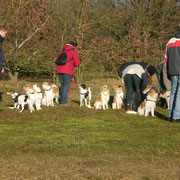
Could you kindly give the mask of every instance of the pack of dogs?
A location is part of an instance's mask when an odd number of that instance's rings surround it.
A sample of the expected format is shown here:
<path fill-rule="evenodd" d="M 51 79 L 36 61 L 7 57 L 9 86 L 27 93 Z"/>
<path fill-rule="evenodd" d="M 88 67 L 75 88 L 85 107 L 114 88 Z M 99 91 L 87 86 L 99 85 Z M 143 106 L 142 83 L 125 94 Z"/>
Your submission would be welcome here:
<path fill-rule="evenodd" d="M 42 85 L 43 93 L 39 84 L 26 84 L 23 88 L 23 89 L 25 93 L 23 94 L 19 94 L 13 90 L 8 91 L 7 94 L 11 96 L 14 102 L 14 106 L 11 109 L 18 110 L 22 113 L 27 105 L 28 109 L 31 113 L 36 110 L 42 110 L 41 105 L 48 106 L 54 106 L 54 102 L 59 103 L 60 96 L 59 93 L 59 87 L 56 85 L 48 82 L 44 82 Z M 78 88 L 79 88 L 80 101 L 79 106 L 80 104 L 80 107 L 84 106 L 90 109 L 100 109 L 105 110 L 109 109 L 110 101 L 110 90 L 108 86 L 109 85 L 103 85 L 100 89 L 100 91 L 94 103 L 91 107 L 92 92 L 90 87 L 87 88 L 85 84 L 79 84 Z M 169 107 L 170 91 L 163 92 L 159 94 L 158 90 L 154 87 L 152 87 L 143 91 L 144 96 L 145 96 L 144 100 L 139 106 L 137 112 L 138 115 L 148 117 L 146 116 L 152 115 L 150 116 L 155 117 L 154 112 L 155 110 L 158 97 L 166 99 L 167 107 L 169 110 Z M 122 86 L 114 86 L 113 90 L 114 94 L 113 99 L 111 105 L 112 109 L 120 109 L 124 108 L 124 94 Z"/>
<path fill-rule="evenodd" d="M 26 84 L 23 88 L 23 89 L 25 92 L 25 94 L 19 94 L 13 90 L 8 91 L 7 94 L 11 96 L 14 102 L 14 107 L 13 105 L 12 109 L 19 110 L 21 111 L 19 112 L 23 112 L 26 104 L 28 108 L 28 109 L 31 113 L 36 110 L 42 110 L 41 105 L 50 106 L 54 106 L 54 101 L 57 103 L 59 103 L 59 88 L 54 84 L 52 84 L 48 82 L 44 82 L 42 85 L 42 89 L 44 90 L 44 96 L 43 93 L 42 93 L 40 85 L 36 84 Z"/>

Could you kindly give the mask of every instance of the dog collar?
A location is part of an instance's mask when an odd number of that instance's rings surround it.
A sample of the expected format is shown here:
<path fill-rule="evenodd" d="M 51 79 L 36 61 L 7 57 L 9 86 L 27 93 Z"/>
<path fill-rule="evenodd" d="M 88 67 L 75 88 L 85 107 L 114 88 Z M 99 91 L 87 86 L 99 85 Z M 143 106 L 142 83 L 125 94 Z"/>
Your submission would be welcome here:
<path fill-rule="evenodd" d="M 13 94 L 12 97 L 14 99 L 19 95 L 16 93 L 17 94 Z"/>
<path fill-rule="evenodd" d="M 105 96 L 108 96 L 108 94 L 101 93 Z"/>
<path fill-rule="evenodd" d="M 37 92 L 36 90 L 36 93 L 40 93 L 42 92 Z"/>
<path fill-rule="evenodd" d="M 49 91 L 53 88 L 51 86 L 50 89 L 44 91 Z"/>
<path fill-rule="evenodd" d="M 88 92 L 84 93 L 79 93 L 82 95 L 88 94 L 86 93 Z"/>
<path fill-rule="evenodd" d="M 146 98 L 146 101 L 156 102 L 157 101 L 151 100 Z"/>

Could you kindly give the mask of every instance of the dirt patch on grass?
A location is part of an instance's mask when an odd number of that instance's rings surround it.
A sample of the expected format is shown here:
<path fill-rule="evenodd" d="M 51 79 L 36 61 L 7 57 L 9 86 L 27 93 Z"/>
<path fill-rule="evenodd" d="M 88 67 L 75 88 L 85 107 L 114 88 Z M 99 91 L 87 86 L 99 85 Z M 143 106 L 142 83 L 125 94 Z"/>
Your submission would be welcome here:
<path fill-rule="evenodd" d="M 67 157 L 55 157 L 48 155 L 49 156 L 35 157 L 36 156 L 28 157 L 13 157 L 10 159 L 1 159 L 0 176 L 2 180 L 13 179 L 51 179 L 69 179 L 73 180 L 82 179 L 118 179 L 127 180 L 131 179 L 133 180 L 146 179 L 179 180 L 180 176 L 180 169 L 178 166 L 179 162 L 175 159 L 162 160 L 158 159 L 149 162 L 135 159 L 133 157 L 119 156 L 112 155 L 87 157 L 82 158 L 78 157 L 71 156 Z"/>

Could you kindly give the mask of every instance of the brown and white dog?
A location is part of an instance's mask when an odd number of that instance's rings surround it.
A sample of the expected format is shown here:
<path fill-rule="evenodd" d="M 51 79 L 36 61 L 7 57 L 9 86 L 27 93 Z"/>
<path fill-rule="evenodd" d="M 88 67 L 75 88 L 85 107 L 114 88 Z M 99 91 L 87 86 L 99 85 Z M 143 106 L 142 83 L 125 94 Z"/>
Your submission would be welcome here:
<path fill-rule="evenodd" d="M 112 109 L 120 109 L 122 107 L 123 103 L 123 99 L 124 95 L 123 90 L 121 86 L 114 86 L 114 89 L 113 87 L 115 94 L 112 105 Z"/>
<path fill-rule="evenodd" d="M 155 117 L 154 112 L 156 105 L 157 100 L 159 95 L 158 91 L 155 87 L 151 87 L 153 88 L 150 88 L 144 91 L 143 93 L 146 94 L 146 99 L 142 102 L 138 108 L 138 114 L 142 116 L 146 116 L 145 117 L 149 116 L 149 115 L 151 111 L 151 116 L 154 117 Z"/>
<path fill-rule="evenodd" d="M 59 97 L 59 88 L 55 85 L 48 82 L 44 82 L 42 86 L 42 87 L 44 90 L 44 97 L 42 101 L 42 104 L 48 106 L 54 106 L 54 98 L 56 102 L 59 103 L 58 101 Z"/>
<path fill-rule="evenodd" d="M 96 100 L 94 104 L 94 108 L 97 109 L 102 109 L 104 110 L 108 109 L 108 103 L 110 98 L 110 94 L 109 89 L 107 85 L 105 85 L 101 87 L 100 95 Z"/>
<path fill-rule="evenodd" d="M 14 91 L 15 90 L 11 90 L 7 92 L 7 95 L 10 95 L 14 101 L 15 104 L 14 105 L 13 109 L 18 110 L 21 108 L 20 112 L 23 112 L 25 105 L 29 103 L 28 100 L 28 96 L 26 95 L 21 95 Z"/>
<path fill-rule="evenodd" d="M 37 104 L 37 108 L 40 109 L 41 109 L 42 95 L 41 89 L 39 84 L 35 84 L 33 85 L 34 91 L 34 92 L 36 95 L 37 99 L 37 103 L 35 104 Z"/>
<path fill-rule="evenodd" d="M 91 101 L 92 93 L 89 86 L 88 90 L 87 88 L 86 90 L 86 85 L 84 84 L 79 84 L 80 96 L 80 106 L 81 106 L 85 105 L 86 107 L 91 108 L 91 102 L 90 104 Z"/>
<path fill-rule="evenodd" d="M 23 88 L 23 89 L 26 93 L 30 102 L 29 107 L 31 112 L 35 110 L 34 107 L 35 105 L 36 110 L 40 110 L 40 106 L 39 108 L 37 93 L 36 95 L 34 88 L 32 84 L 26 84 Z"/>
<path fill-rule="evenodd" d="M 161 92 L 159 96 L 160 98 L 164 98 L 166 101 L 167 107 L 169 110 L 170 97 L 170 95 L 171 91 L 164 91 L 162 92 Z"/>

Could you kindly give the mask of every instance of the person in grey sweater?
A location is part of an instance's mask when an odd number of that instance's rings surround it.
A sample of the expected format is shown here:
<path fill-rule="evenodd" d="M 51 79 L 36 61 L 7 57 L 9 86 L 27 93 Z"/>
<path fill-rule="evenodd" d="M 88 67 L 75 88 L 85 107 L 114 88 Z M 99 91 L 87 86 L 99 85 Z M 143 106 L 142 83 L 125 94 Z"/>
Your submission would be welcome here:
<path fill-rule="evenodd" d="M 161 61 L 158 65 L 156 69 L 156 74 L 160 87 L 160 92 L 165 91 L 170 91 L 171 89 L 171 83 L 167 76 L 166 67 L 165 60 Z"/>
<path fill-rule="evenodd" d="M 128 66 L 121 65 L 119 72 L 119 76 L 120 74 L 123 82 L 124 82 L 126 89 L 126 97 L 125 108 L 127 112 L 133 108 L 133 110 L 137 111 L 138 108 L 143 99 L 142 91 L 146 88 L 150 80 L 150 77 L 155 73 L 155 69 L 154 66 L 148 66 L 148 65 L 144 68 L 141 64 L 134 63 L 128 64 L 126 65 Z M 132 107 L 133 93 L 134 91 L 135 93 L 135 102 L 134 107 Z M 123 66 L 125 67 L 121 68 Z"/>

